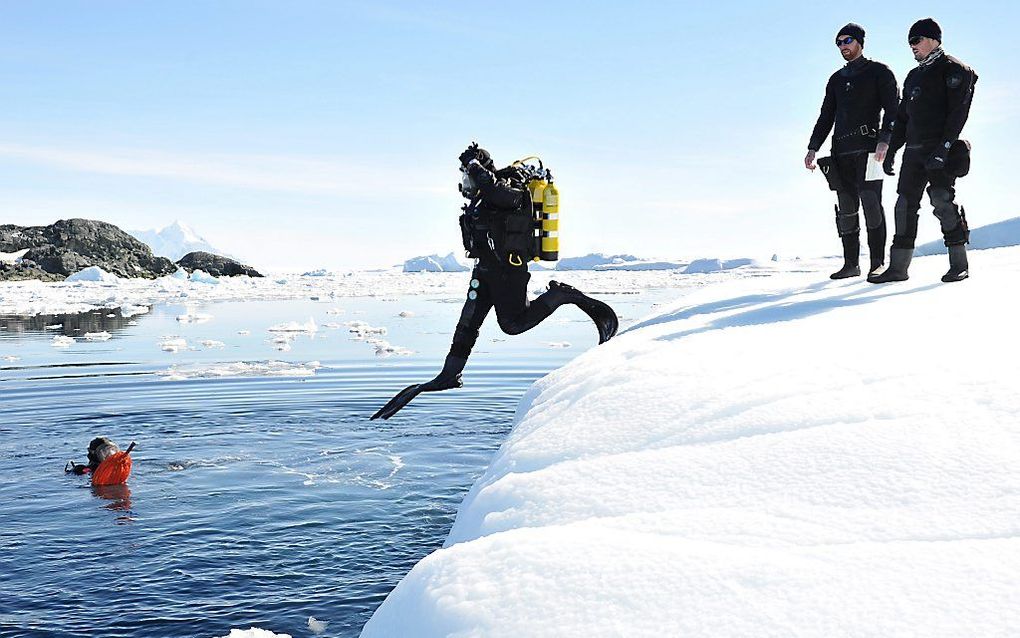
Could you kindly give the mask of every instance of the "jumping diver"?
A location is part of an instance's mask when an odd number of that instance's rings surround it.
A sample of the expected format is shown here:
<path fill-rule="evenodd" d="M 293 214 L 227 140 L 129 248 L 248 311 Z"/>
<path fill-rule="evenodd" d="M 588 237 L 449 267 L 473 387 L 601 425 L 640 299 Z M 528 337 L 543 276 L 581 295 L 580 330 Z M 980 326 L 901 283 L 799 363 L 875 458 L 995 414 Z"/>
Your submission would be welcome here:
<path fill-rule="evenodd" d="M 467 295 L 442 371 L 432 380 L 403 389 L 370 418 L 389 419 L 420 393 L 439 391 L 462 387 L 461 374 L 487 315 L 494 307 L 500 329 L 508 335 L 522 334 L 537 325 L 566 303 L 576 305 L 592 319 L 598 331 L 600 345 L 612 338 L 618 330 L 618 316 L 608 304 L 587 296 L 575 288 L 557 281 L 550 281 L 548 290 L 529 303 L 526 290 L 531 276 L 527 267 L 533 244 L 532 203 L 522 170 L 513 165 L 497 171 L 489 153 L 473 143 L 459 157 L 462 174 L 460 192 L 468 200 L 461 218 L 462 236 L 468 255 L 476 259 Z"/>

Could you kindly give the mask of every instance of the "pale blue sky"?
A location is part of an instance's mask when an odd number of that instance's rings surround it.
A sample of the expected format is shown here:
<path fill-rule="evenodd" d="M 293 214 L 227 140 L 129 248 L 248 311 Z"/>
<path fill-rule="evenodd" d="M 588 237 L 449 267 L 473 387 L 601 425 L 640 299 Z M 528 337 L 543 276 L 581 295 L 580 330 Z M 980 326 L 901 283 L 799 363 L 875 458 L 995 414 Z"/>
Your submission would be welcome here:
<path fill-rule="evenodd" d="M 41 224 L 72 216 L 99 218 L 127 228 L 152 228 L 180 218 L 221 248 L 264 268 L 384 266 L 415 255 L 459 249 L 456 155 L 476 139 L 501 163 L 537 152 L 553 169 L 562 193 L 562 251 L 566 256 L 606 250 L 662 258 L 837 254 L 831 197 L 820 176 L 803 170 L 801 162 L 828 75 L 842 64 L 833 40 L 838 28 L 852 19 L 867 28 L 865 55 L 889 63 L 900 81 L 914 64 L 905 40 L 911 22 L 931 14 L 942 24 L 946 51 L 972 65 L 980 75 L 972 116 L 963 134 L 975 144 L 974 172 L 957 188 L 973 227 L 1020 215 L 1011 192 L 1014 146 L 1020 138 L 1020 70 L 1012 43 L 1019 12 L 1014 3 L 688 3 L 614 3 L 556 2 L 510 7 L 500 3 L 322 2 L 54 2 L 0 3 L 0 223 Z M 938 237 L 936 220 L 923 211 L 920 239 Z M 884 204 L 891 212 L 896 185 L 887 181 Z"/>

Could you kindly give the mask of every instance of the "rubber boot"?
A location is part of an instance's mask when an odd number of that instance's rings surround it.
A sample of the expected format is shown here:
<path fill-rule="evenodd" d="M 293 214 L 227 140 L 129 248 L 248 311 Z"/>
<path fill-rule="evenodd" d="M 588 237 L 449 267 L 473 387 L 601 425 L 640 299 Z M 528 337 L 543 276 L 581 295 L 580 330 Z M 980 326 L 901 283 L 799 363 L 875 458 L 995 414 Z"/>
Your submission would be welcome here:
<path fill-rule="evenodd" d="M 892 248 L 890 251 L 890 263 L 888 268 L 880 274 L 873 277 L 869 276 L 868 282 L 877 284 L 900 281 L 904 281 L 909 280 L 908 271 L 913 255 L 913 248 Z"/>
<path fill-rule="evenodd" d="M 555 281 L 550 281 L 548 290 L 554 294 L 554 298 L 557 305 L 568 303 L 575 305 L 591 318 L 595 324 L 599 334 L 599 344 L 605 343 L 615 335 L 618 329 L 618 318 L 615 312 L 609 305 L 588 296 L 571 286 Z"/>
<path fill-rule="evenodd" d="M 843 245 L 844 261 L 844 266 L 836 272 L 830 275 L 830 279 L 836 280 L 859 276 L 861 273 L 859 266 L 859 262 L 860 242 L 859 235 L 846 235 L 841 237 Z"/>
<path fill-rule="evenodd" d="M 966 248 L 964 244 L 948 246 L 950 267 L 946 274 L 942 276 L 941 281 L 947 283 L 961 281 L 969 277 L 968 266 L 968 260 L 966 252 Z"/>

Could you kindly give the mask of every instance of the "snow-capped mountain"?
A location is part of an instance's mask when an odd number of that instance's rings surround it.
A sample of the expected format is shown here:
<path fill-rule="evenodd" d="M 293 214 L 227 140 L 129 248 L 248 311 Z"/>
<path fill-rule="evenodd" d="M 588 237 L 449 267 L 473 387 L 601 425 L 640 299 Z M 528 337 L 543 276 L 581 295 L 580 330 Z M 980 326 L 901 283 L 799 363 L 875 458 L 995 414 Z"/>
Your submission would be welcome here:
<path fill-rule="evenodd" d="M 155 255 L 166 257 L 174 261 L 193 251 L 203 251 L 225 256 L 230 256 L 211 245 L 188 226 L 176 220 L 171 224 L 158 230 L 144 230 L 140 231 L 132 230 L 126 231 L 131 235 L 150 246 Z"/>

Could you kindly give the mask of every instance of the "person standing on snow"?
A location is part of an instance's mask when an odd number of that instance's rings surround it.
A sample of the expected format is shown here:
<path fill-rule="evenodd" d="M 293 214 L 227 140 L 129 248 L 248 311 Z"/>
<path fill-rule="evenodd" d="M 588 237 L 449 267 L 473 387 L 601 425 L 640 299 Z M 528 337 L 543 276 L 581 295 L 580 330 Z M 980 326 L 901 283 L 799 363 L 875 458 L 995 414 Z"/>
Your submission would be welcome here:
<path fill-rule="evenodd" d="M 942 50 L 942 30 L 935 20 L 927 18 L 915 22 L 909 30 L 908 43 L 918 65 L 905 78 L 903 95 L 896 117 L 883 132 L 883 141 L 876 153 L 876 159 L 882 158 L 886 174 L 893 175 L 895 152 L 905 144 L 897 190 L 899 195 L 895 208 L 895 232 L 890 253 L 890 266 L 882 275 L 868 278 L 873 284 L 907 280 L 917 232 L 918 212 L 925 185 L 948 248 L 950 268 L 942 278 L 943 282 L 961 281 L 969 276 L 965 244 L 969 242 L 969 230 L 963 209 L 955 201 L 955 180 L 969 172 L 970 145 L 959 137 L 967 120 L 978 76 L 970 67 Z"/>
<path fill-rule="evenodd" d="M 882 180 L 866 180 L 869 153 L 875 152 L 879 128 L 879 115 L 883 110 L 886 126 L 897 111 L 898 91 L 895 76 L 885 64 L 863 57 L 865 31 L 859 24 L 850 23 L 839 30 L 835 41 L 846 64 L 829 78 L 819 116 L 812 132 L 804 162 L 806 169 L 815 170 L 816 154 L 834 126 L 830 161 L 822 167 L 831 188 L 837 194 L 836 226 L 843 245 L 844 266 L 829 277 L 837 279 L 859 276 L 860 226 L 858 211 L 862 206 L 866 223 L 870 261 L 869 275 L 880 269 L 884 262 L 886 224 L 882 202 Z"/>
<path fill-rule="evenodd" d="M 574 304 L 592 319 L 598 331 L 600 345 L 616 335 L 619 318 L 609 305 L 586 295 L 568 285 L 551 280 L 548 290 L 529 303 L 527 289 L 530 278 L 528 262 L 534 239 L 532 201 L 522 173 L 513 166 L 498 170 L 487 151 L 472 143 L 459 157 L 462 175 L 460 191 L 469 201 L 461 218 L 462 239 L 468 254 L 476 259 L 465 301 L 443 369 L 434 379 L 425 383 L 412 385 L 401 391 L 370 418 L 388 419 L 421 393 L 445 390 L 462 387 L 461 374 L 478 337 L 480 327 L 493 308 L 502 332 L 511 335 L 520 334 L 534 328 L 562 305 Z"/>

